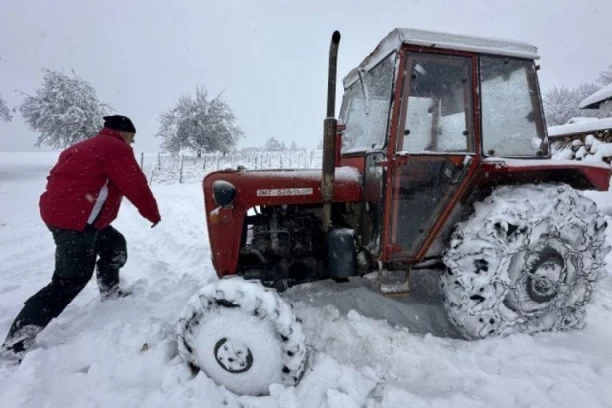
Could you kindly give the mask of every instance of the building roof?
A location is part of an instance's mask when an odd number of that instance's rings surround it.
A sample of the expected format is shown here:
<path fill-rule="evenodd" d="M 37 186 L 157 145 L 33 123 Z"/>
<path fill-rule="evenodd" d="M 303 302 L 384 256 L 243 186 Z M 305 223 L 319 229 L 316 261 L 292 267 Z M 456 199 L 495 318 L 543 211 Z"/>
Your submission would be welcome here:
<path fill-rule="evenodd" d="M 603 119 L 598 119 L 590 121 L 583 121 L 575 123 L 548 127 L 548 136 L 551 138 L 562 137 L 571 135 L 586 134 L 612 130 L 612 118 L 605 118 Z"/>
<path fill-rule="evenodd" d="M 579 108 L 584 109 L 597 109 L 602 102 L 612 99 L 612 83 L 605 86 L 586 98 L 580 103 Z"/>
<path fill-rule="evenodd" d="M 354 82 L 358 76 L 358 71 L 363 70 L 368 71 L 375 66 L 393 51 L 398 49 L 404 44 L 408 44 L 430 48 L 455 50 L 530 59 L 538 59 L 537 48 L 530 44 L 508 40 L 461 35 L 430 31 L 402 28 L 397 28 L 392 31 L 382 40 L 371 54 L 356 68 L 351 71 L 343 80 L 345 88 Z"/>

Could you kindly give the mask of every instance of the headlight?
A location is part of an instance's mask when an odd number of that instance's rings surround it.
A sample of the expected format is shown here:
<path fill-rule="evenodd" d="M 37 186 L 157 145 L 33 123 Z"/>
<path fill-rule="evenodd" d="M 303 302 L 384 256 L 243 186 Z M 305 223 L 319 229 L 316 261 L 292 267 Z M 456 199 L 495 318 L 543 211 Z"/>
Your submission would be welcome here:
<path fill-rule="evenodd" d="M 222 180 L 218 180 L 213 182 L 212 186 L 213 192 L 213 197 L 217 205 L 224 207 L 230 205 L 233 201 L 236 195 L 236 189 L 234 185 L 226 181 Z"/>

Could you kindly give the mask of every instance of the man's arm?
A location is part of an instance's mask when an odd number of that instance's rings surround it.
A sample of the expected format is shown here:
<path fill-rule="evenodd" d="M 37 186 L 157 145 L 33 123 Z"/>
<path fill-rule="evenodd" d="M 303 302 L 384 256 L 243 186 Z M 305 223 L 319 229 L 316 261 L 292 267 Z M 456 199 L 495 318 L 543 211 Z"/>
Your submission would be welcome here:
<path fill-rule="evenodd" d="M 141 170 L 133 154 L 132 149 L 126 146 L 128 148 L 116 149 L 105 162 L 105 170 L 111 182 L 115 184 L 121 192 L 138 210 L 141 215 L 156 225 L 161 219 L 156 201 L 150 189 L 145 176 Z"/>

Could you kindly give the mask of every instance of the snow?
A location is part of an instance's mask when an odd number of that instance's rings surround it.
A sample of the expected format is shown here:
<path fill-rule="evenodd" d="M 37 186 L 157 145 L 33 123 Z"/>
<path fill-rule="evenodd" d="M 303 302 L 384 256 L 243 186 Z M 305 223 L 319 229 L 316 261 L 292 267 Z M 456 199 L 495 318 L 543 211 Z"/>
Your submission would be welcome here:
<path fill-rule="evenodd" d="M 68 308 L 37 337 L 40 348 L 29 353 L 19 367 L 0 366 L 0 393 L 3 407 L 197 407 L 302 408 L 491 407 L 612 407 L 612 352 L 612 278 L 609 265 L 606 277 L 589 308 L 586 330 L 532 335 L 521 334 L 475 341 L 461 340 L 445 317 L 434 271 L 415 271 L 411 283 L 414 292 L 406 297 L 385 298 L 377 294 L 358 278 L 343 286 L 326 281 L 294 288 L 285 296 L 294 303 L 294 311 L 303 321 L 303 329 L 309 349 L 309 366 L 298 387 L 270 386 L 270 397 L 240 397 L 218 386 L 202 373 L 194 376 L 179 357 L 174 332 L 180 313 L 189 298 L 208 282 L 216 280 L 210 259 L 199 180 L 185 184 L 152 184 L 164 220 L 153 230 L 126 201 L 114 226 L 127 237 L 129 258 L 121 277 L 136 292 L 131 297 L 100 303 L 95 283 L 90 283 Z M 48 282 L 52 274 L 54 246 L 50 234 L 38 217 L 38 198 L 55 158 L 53 154 L 0 153 L 0 245 L 3 254 L 0 266 L 0 337 L 4 336 L 23 301 Z M 612 223 L 612 192 L 595 192 L 587 194 L 601 205 Z"/>
<path fill-rule="evenodd" d="M 612 83 L 610 83 L 583 100 L 579 105 L 579 108 L 584 109 L 591 109 L 598 108 L 600 103 L 608 99 L 612 99 Z"/>
<path fill-rule="evenodd" d="M 551 138 L 584 133 L 587 133 L 612 129 L 612 118 L 605 118 L 591 121 L 583 121 L 575 123 L 548 127 L 548 134 Z"/>
<path fill-rule="evenodd" d="M 585 137 L 584 143 L 581 139 L 574 140 L 570 143 L 564 145 L 561 143 L 553 144 L 553 153 L 552 158 L 558 160 L 572 160 L 587 161 L 590 163 L 600 163 L 598 164 L 609 162 L 612 157 L 612 143 L 606 143 L 596 138 L 591 133 Z"/>
<path fill-rule="evenodd" d="M 566 122 L 566 124 L 572 124 L 579 123 L 590 122 L 598 120 L 598 118 L 590 117 L 573 117 Z"/>
<path fill-rule="evenodd" d="M 426 47 L 455 50 L 530 59 L 538 59 L 537 48 L 529 44 L 510 40 L 470 36 L 431 31 L 402 28 L 397 28 L 392 31 L 382 40 L 371 54 L 356 68 L 351 71 L 343 80 L 345 89 L 358 79 L 358 72 L 362 70 L 369 71 L 392 52 L 399 49 L 404 44 L 408 44 Z"/>
<path fill-rule="evenodd" d="M 272 179 L 285 178 L 299 180 L 304 180 L 313 181 L 320 180 L 321 176 L 321 169 L 273 169 L 259 172 L 257 177 L 264 178 L 274 178 Z M 351 167 L 342 166 L 335 168 L 335 180 L 349 182 L 361 182 L 362 176 L 358 169 Z"/>

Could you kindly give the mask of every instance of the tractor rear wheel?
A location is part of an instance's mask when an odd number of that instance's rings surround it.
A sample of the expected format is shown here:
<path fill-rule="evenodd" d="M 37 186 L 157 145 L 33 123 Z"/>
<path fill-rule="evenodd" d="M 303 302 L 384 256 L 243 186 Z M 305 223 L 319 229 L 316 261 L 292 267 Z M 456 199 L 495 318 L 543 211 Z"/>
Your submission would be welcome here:
<path fill-rule="evenodd" d="M 514 332 L 530 333 L 581 328 L 585 326 L 585 306 L 590 300 L 595 284 L 605 273 L 605 256 L 611 250 L 605 239 L 606 222 L 594 202 L 565 185 L 500 186 L 485 200 L 474 205 L 475 210 L 470 219 L 457 225 L 451 237 L 450 247 L 443 258 L 447 268 L 441 279 L 446 309 L 450 319 L 467 338 L 482 338 L 492 335 L 502 335 Z"/>
<path fill-rule="evenodd" d="M 215 382 L 240 395 L 267 395 L 269 385 L 276 383 L 292 386 L 298 383 L 304 370 L 306 355 L 305 341 L 300 322 L 295 316 L 290 305 L 274 292 L 265 288 L 258 281 L 246 281 L 241 278 L 233 278 L 206 285 L 200 292 L 192 297 L 182 312 L 177 328 L 177 334 L 179 354 L 193 367 L 201 370 Z"/>

